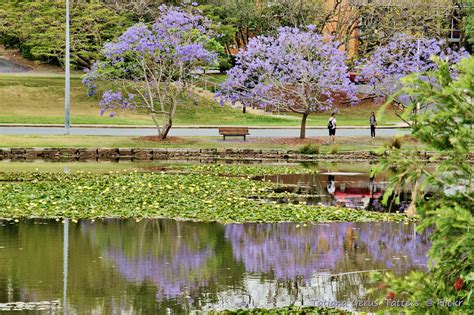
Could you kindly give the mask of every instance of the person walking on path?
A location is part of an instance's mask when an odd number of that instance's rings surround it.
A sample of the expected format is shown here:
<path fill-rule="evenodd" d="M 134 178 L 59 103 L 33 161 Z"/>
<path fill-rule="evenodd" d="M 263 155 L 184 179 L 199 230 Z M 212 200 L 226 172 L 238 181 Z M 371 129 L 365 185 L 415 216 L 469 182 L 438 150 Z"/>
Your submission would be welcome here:
<path fill-rule="evenodd" d="M 332 113 L 331 116 L 328 121 L 328 127 L 330 139 L 333 144 L 335 142 L 336 126 L 336 122 L 335 113 Z"/>
<path fill-rule="evenodd" d="M 371 112 L 371 115 L 369 120 L 370 124 L 371 134 L 371 138 L 375 138 L 375 134 L 376 124 L 377 126 L 376 118 L 374 112 Z"/>

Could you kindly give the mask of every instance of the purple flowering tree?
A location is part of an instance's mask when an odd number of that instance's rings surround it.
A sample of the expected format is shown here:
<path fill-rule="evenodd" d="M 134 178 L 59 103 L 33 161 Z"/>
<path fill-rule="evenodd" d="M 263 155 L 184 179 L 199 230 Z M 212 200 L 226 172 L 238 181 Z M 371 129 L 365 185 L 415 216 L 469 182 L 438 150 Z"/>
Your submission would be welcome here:
<path fill-rule="evenodd" d="M 193 77 L 193 72 L 201 66 L 209 65 L 215 62 L 216 55 L 207 48 L 216 45 L 210 37 L 208 32 L 209 24 L 208 20 L 195 11 L 186 11 L 182 8 L 164 6 L 160 7 L 161 15 L 151 27 L 141 23 L 129 28 L 114 42 L 105 44 L 102 53 L 104 58 L 96 63 L 83 79 L 83 83 L 89 87 L 89 95 L 95 93 L 97 82 L 105 83 L 112 88 L 103 93 L 100 104 L 102 116 L 106 111 L 113 117 L 116 110 L 136 109 L 148 112 L 155 123 L 160 138 L 165 139 L 172 126 L 174 117 L 181 97 L 186 97 L 189 85 Z"/>
<path fill-rule="evenodd" d="M 308 116 L 312 113 L 333 110 L 334 98 L 342 96 L 355 99 L 354 89 L 348 75 L 348 71 L 345 63 L 346 55 L 338 49 L 339 44 L 329 38 L 325 38 L 317 34 L 314 27 L 309 26 L 307 30 L 285 27 L 279 29 L 276 36 L 261 36 L 251 39 L 246 50 L 238 53 L 236 66 L 228 72 L 228 78 L 221 86 L 219 93 L 221 101 L 228 100 L 234 103 L 238 101 L 245 105 L 257 104 L 263 108 L 268 106 L 274 108 L 291 111 L 302 115 L 300 137 L 305 139 L 306 121 Z"/>
<path fill-rule="evenodd" d="M 447 61 L 452 65 L 458 62 L 464 57 L 469 56 L 465 50 L 454 51 L 448 47 L 447 43 L 443 40 L 433 39 L 418 39 L 414 37 L 406 35 L 400 35 L 384 46 L 377 48 L 370 57 L 362 61 L 362 69 L 359 79 L 365 80 L 370 88 L 370 92 L 381 97 L 385 97 L 393 95 L 399 91 L 402 85 L 400 79 L 412 73 L 422 73 L 437 69 L 437 65 L 433 58 L 435 56 Z M 403 109 L 412 104 L 413 100 L 408 96 L 403 94 L 393 98 L 393 101 L 399 108 Z M 418 108 L 418 110 L 427 109 L 425 108 Z M 401 114 L 396 114 L 401 118 Z"/>

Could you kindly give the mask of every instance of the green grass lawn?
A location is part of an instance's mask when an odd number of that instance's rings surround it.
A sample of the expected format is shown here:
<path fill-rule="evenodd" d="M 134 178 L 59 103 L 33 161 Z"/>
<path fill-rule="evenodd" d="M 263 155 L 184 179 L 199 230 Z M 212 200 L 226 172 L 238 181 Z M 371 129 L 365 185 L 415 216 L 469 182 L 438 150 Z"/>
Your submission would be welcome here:
<path fill-rule="evenodd" d="M 0 74 L 0 123 L 31 124 L 62 124 L 64 120 L 64 79 L 61 75 L 53 74 L 26 73 L 21 74 Z M 242 113 L 241 109 L 237 109 L 230 106 L 221 106 L 213 99 L 202 97 L 196 97 L 196 104 L 189 100 L 180 103 L 175 119 L 175 125 L 230 125 L 253 126 L 299 126 L 301 117 L 293 114 L 281 115 Z M 115 117 L 99 116 L 99 104 L 100 100 L 97 96 L 87 97 L 85 88 L 81 83 L 81 73 L 74 73 L 71 82 L 71 124 L 126 125 L 151 125 L 152 121 L 146 114 L 132 111 L 121 112 Z M 339 127 L 346 125 L 367 125 L 370 112 L 378 109 L 377 105 L 364 103 L 359 105 L 341 108 L 337 118 Z M 308 126 L 325 126 L 329 115 L 327 112 L 309 116 Z M 399 121 L 390 112 L 384 119 L 379 121 L 380 124 L 391 124 Z M 221 82 L 225 77 L 221 75 L 210 75 L 208 80 L 217 83 Z"/>
<path fill-rule="evenodd" d="M 223 141 L 221 137 L 191 137 L 173 138 L 163 141 L 150 141 L 137 137 L 106 136 L 42 135 L 35 136 L 29 135 L 0 135 L 0 148 L 31 147 L 50 147 L 54 148 L 63 147 L 82 147 L 131 148 L 212 148 L 223 149 L 227 148 L 246 149 L 290 149 L 297 150 L 306 144 L 311 143 L 317 144 L 320 148 L 320 153 L 326 153 L 336 149 L 337 152 L 350 151 L 369 151 L 381 148 L 393 139 L 389 137 L 378 137 L 374 139 L 359 137 L 338 137 L 334 145 L 327 143 L 327 137 L 310 138 L 303 141 L 297 139 L 287 140 L 268 138 L 251 138 L 247 141 L 244 141 L 236 139 Z M 402 141 L 404 147 L 412 147 L 416 144 L 410 141 Z M 424 149 L 418 145 L 420 150 Z"/>

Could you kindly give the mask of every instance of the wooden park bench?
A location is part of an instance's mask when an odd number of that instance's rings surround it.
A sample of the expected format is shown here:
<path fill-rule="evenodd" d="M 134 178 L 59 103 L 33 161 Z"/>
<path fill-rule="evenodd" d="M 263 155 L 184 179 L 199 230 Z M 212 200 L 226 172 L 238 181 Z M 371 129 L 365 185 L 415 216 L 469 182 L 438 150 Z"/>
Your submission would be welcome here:
<path fill-rule="evenodd" d="M 224 136 L 223 137 L 224 141 L 225 141 L 226 136 L 243 136 L 245 142 L 247 134 L 248 135 L 250 135 L 249 130 L 247 127 L 222 127 L 220 128 L 219 129 L 219 134 Z"/>

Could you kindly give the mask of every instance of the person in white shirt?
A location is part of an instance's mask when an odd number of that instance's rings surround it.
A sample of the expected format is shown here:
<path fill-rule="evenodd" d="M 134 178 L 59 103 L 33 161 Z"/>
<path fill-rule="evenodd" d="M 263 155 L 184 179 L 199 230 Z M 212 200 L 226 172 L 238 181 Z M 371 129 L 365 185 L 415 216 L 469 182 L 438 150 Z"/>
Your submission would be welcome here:
<path fill-rule="evenodd" d="M 330 139 L 333 144 L 335 142 L 336 126 L 336 122 L 335 113 L 332 113 L 331 116 L 328 121 L 328 127 Z"/>
<path fill-rule="evenodd" d="M 335 179 L 336 178 L 332 175 L 329 175 L 327 181 L 327 190 L 329 194 L 329 195 L 334 196 L 336 188 Z"/>

